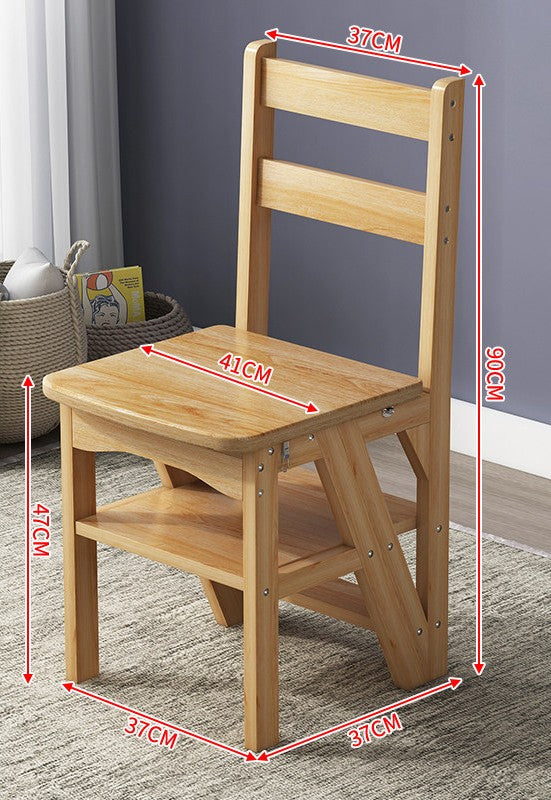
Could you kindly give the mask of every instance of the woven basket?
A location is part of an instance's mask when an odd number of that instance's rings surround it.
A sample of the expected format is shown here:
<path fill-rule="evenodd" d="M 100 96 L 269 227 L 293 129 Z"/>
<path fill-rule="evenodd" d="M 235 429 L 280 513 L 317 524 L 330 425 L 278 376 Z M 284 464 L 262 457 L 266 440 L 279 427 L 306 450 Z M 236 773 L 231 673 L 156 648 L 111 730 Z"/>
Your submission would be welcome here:
<path fill-rule="evenodd" d="M 45 375 L 86 361 L 87 350 L 85 325 L 75 280 L 73 276 L 82 253 L 90 246 L 86 241 L 77 241 L 72 246 L 66 258 L 62 272 L 65 279 L 65 287 L 58 292 L 33 298 L 0 302 L 0 444 L 22 441 L 25 435 L 24 416 L 24 391 L 20 386 L 27 373 L 32 377 L 35 387 L 32 391 L 32 438 L 39 436 L 55 428 L 59 422 L 59 405 L 45 397 L 42 391 L 42 380 Z M 0 262 L 0 282 L 4 279 L 13 262 Z"/>
<path fill-rule="evenodd" d="M 141 345 L 160 341 L 186 333 L 192 332 L 193 328 L 189 318 L 177 301 L 166 295 L 150 292 L 144 292 L 145 321 L 129 323 L 123 326 L 105 327 L 86 326 L 88 341 L 88 359 L 93 360 L 136 348 Z"/>

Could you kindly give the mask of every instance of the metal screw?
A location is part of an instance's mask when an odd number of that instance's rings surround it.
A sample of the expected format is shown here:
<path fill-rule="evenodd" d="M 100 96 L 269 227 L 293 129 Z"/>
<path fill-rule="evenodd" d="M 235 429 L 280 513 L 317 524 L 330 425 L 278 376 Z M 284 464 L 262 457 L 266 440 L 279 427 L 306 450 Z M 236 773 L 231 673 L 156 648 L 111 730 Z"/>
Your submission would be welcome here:
<path fill-rule="evenodd" d="M 265 464 L 261 463 L 258 466 L 258 471 L 261 472 L 264 470 L 264 465 Z"/>
<path fill-rule="evenodd" d="M 369 550 L 368 553 L 368 557 L 371 558 L 373 557 L 374 553 L 374 551 L 373 550 Z"/>
<path fill-rule="evenodd" d="M 268 449 L 268 453 L 270 456 L 274 454 L 274 449 L 273 447 L 269 447 Z"/>
<path fill-rule="evenodd" d="M 391 417 L 394 413 L 395 409 L 391 406 L 392 407 L 387 407 L 382 410 L 382 416 L 385 418 Z"/>
<path fill-rule="evenodd" d="M 258 497 L 262 497 L 264 492 L 262 491 L 264 490 L 260 489 L 258 491 Z"/>
<path fill-rule="evenodd" d="M 441 622 L 442 621 L 438 620 L 435 622 L 435 626 L 437 629 L 441 627 Z"/>
<path fill-rule="evenodd" d="M 393 543 L 391 542 L 390 541 L 387 545 L 387 550 L 391 551 L 393 548 Z"/>
<path fill-rule="evenodd" d="M 440 524 L 438 524 L 435 529 L 437 533 L 440 533 L 442 530 L 442 525 Z"/>
<path fill-rule="evenodd" d="M 450 207 L 451 206 L 447 205 L 445 207 L 445 213 L 449 213 L 450 209 Z"/>
<path fill-rule="evenodd" d="M 449 138 L 450 141 L 454 141 L 455 138 L 453 133 L 450 133 Z"/>
<path fill-rule="evenodd" d="M 448 237 L 444 237 L 443 242 L 446 246 L 449 242 L 449 238 Z"/>
<path fill-rule="evenodd" d="M 269 588 L 265 588 L 263 591 L 263 595 L 266 596 L 270 595 L 269 594 Z"/>
<path fill-rule="evenodd" d="M 315 438 L 314 434 L 309 434 L 308 436 L 308 440 L 311 441 L 313 441 Z"/>
<path fill-rule="evenodd" d="M 418 636 L 422 635 L 423 631 L 423 629 L 422 628 L 418 628 L 416 632 Z"/>
<path fill-rule="evenodd" d="M 450 106 L 453 108 L 454 106 L 455 108 L 456 102 L 453 98 L 450 102 Z"/>

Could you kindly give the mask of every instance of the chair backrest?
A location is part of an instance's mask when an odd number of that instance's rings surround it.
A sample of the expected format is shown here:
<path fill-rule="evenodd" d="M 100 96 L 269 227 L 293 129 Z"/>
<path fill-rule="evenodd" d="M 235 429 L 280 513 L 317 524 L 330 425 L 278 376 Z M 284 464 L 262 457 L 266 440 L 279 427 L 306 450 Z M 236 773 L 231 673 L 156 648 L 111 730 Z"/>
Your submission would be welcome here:
<path fill-rule="evenodd" d="M 236 327 L 267 334 L 268 316 L 271 209 L 275 209 L 415 243 L 424 247 L 419 357 L 419 375 L 432 398 L 443 409 L 449 403 L 455 275 L 464 84 L 463 78 L 438 79 L 431 89 L 382 80 L 356 74 L 276 58 L 276 43 L 265 40 L 249 44 L 245 51 L 244 68 Z M 421 192 L 273 159 L 274 108 L 428 141 L 426 192 Z"/>

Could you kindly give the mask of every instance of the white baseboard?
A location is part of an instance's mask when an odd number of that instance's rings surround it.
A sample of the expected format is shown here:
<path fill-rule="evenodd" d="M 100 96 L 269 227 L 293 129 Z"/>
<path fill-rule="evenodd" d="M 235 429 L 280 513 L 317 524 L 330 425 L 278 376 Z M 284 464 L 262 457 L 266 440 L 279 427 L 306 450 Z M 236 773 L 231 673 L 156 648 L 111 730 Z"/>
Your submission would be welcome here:
<path fill-rule="evenodd" d="M 551 479 L 551 425 L 546 424 L 486 407 L 483 407 L 481 420 L 482 442 L 482 458 L 488 461 Z M 472 456 L 476 456 L 476 405 L 452 398 L 451 413 L 451 450 Z"/>

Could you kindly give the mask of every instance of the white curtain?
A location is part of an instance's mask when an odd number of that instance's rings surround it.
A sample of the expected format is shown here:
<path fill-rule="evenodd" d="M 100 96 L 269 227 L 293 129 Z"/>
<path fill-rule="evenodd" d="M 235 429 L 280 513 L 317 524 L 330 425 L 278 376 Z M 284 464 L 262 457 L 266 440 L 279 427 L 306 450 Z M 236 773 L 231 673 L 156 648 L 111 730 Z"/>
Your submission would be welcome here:
<path fill-rule="evenodd" d="M 0 0 L 0 259 L 15 258 L 27 246 L 36 246 L 57 264 L 61 264 L 72 239 L 88 239 L 93 246 L 84 263 L 84 269 L 123 264 L 118 131 L 115 17 L 114 0 Z"/>

